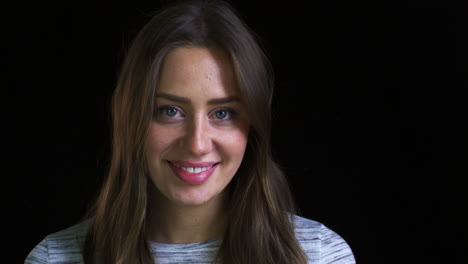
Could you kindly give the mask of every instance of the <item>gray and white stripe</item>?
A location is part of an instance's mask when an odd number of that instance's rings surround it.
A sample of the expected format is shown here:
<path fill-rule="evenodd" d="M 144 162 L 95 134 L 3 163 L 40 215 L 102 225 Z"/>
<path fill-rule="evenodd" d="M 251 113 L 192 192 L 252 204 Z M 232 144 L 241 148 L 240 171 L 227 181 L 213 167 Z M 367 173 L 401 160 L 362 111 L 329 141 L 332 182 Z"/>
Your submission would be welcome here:
<path fill-rule="evenodd" d="M 309 263 L 318 264 L 355 264 L 355 260 L 351 249 L 344 239 L 330 229 L 318 222 L 298 216 L 294 216 L 295 234 L 301 246 L 309 259 Z M 79 264 L 83 263 L 81 252 L 81 248 L 91 220 L 88 220 L 64 230 L 51 234 L 46 237 L 30 252 L 25 261 L 25 264 Z M 223 239 L 216 239 L 208 241 L 186 244 L 165 244 L 153 242 L 149 242 L 150 248 L 157 263 L 165 264 L 176 263 L 212 263 Z"/>

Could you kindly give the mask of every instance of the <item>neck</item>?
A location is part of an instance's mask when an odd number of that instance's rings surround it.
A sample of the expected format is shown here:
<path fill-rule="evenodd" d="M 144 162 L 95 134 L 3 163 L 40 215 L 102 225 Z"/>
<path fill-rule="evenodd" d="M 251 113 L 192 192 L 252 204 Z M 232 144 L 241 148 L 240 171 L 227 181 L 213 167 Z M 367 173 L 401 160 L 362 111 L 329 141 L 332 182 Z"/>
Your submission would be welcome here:
<path fill-rule="evenodd" d="M 202 205 L 186 205 L 176 204 L 170 201 L 156 189 L 153 200 L 156 201 L 152 207 L 151 212 L 148 218 L 148 236 L 149 240 L 160 243 L 177 244 L 182 244 L 200 242 L 220 238 L 223 236 L 227 225 L 227 216 L 228 212 L 226 204 L 227 200 L 225 191 Z"/>

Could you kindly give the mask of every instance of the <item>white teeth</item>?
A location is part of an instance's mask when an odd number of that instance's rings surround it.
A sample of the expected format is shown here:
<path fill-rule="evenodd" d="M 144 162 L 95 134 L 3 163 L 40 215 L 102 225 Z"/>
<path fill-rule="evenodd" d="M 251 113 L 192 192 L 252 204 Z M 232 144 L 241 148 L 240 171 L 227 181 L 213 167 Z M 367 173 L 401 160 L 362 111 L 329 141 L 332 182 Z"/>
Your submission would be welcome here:
<path fill-rule="evenodd" d="M 199 173 L 203 171 L 205 171 L 213 167 L 214 165 L 207 167 L 183 167 L 178 165 L 174 163 L 170 163 L 173 164 L 175 166 L 184 170 L 191 173 Z"/>

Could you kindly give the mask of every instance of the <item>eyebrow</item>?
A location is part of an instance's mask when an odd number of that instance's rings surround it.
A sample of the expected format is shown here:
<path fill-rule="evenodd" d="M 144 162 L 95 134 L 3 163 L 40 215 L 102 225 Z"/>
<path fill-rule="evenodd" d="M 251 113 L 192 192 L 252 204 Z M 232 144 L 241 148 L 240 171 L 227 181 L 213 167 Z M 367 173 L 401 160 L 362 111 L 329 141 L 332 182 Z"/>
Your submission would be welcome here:
<path fill-rule="evenodd" d="M 161 97 L 159 98 L 164 98 L 173 101 L 183 103 L 189 103 L 192 101 L 188 98 L 165 93 L 159 93 L 155 95 L 156 98 Z M 228 97 L 209 99 L 208 104 L 212 105 L 223 104 L 231 102 L 238 102 L 241 100 L 237 97 L 233 96 L 228 96 Z"/>

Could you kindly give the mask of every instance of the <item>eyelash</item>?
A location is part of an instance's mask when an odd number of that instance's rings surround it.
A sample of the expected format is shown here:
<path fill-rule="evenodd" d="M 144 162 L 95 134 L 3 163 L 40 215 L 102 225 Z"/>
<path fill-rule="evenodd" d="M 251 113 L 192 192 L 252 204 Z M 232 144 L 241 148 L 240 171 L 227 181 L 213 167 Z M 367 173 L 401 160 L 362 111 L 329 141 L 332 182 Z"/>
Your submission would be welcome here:
<path fill-rule="evenodd" d="M 162 116 L 165 116 L 163 117 L 169 119 L 173 118 L 173 117 L 166 115 L 164 111 L 170 109 L 174 109 L 178 112 L 176 113 L 182 113 L 182 112 L 178 107 L 167 105 L 165 105 L 158 108 L 157 109 L 157 116 L 158 118 Z"/>
<path fill-rule="evenodd" d="M 224 122 L 233 120 L 236 116 L 237 112 L 232 109 L 228 108 L 222 108 L 215 111 L 214 111 L 212 115 L 210 115 L 210 119 L 216 119 L 216 122 Z M 165 112 L 166 110 L 173 109 L 177 111 L 176 115 L 181 114 L 183 118 L 185 116 L 179 108 L 175 106 L 169 105 L 165 105 L 160 107 L 159 108 L 158 106 L 156 115 L 158 119 L 161 119 L 161 117 L 167 120 L 173 120 L 177 118 L 177 117 L 167 115 Z M 227 112 L 227 114 L 228 118 L 222 119 L 215 118 L 214 116 L 217 112 L 221 112 L 222 111 Z"/>

